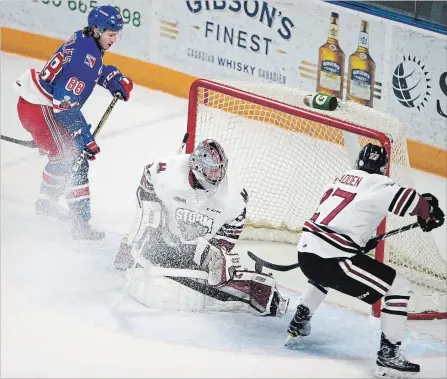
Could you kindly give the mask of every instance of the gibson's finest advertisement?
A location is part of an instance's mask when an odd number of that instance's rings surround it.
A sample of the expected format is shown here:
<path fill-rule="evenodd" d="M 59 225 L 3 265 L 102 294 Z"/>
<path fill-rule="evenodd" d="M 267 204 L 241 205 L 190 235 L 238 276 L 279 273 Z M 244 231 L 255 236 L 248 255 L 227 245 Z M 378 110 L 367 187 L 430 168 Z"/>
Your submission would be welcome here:
<path fill-rule="evenodd" d="M 297 3 L 281 1 L 181 1 L 167 0 L 160 4 L 158 9 L 159 23 L 158 61 L 175 69 L 186 70 L 190 74 L 212 79 L 229 80 L 233 79 L 273 83 L 302 89 L 311 92 L 321 92 L 333 95 L 344 100 L 353 101 L 396 115 L 408 125 L 410 136 L 415 139 L 430 125 L 433 139 L 430 143 L 445 148 L 445 128 L 447 109 L 446 71 L 447 57 L 445 37 L 324 2 L 304 1 Z"/>
<path fill-rule="evenodd" d="M 161 56 L 169 58 L 173 65 L 177 62 L 187 63 L 191 68 L 209 74 L 218 73 L 220 77 L 274 83 L 301 88 L 305 90 L 323 92 L 371 106 L 381 98 L 383 69 L 383 42 L 385 38 L 385 29 L 380 21 L 363 19 L 353 14 L 342 15 L 316 2 L 301 2 L 298 12 L 296 4 L 259 1 L 184 1 L 184 11 L 180 10 L 168 1 L 161 11 L 159 52 Z"/>

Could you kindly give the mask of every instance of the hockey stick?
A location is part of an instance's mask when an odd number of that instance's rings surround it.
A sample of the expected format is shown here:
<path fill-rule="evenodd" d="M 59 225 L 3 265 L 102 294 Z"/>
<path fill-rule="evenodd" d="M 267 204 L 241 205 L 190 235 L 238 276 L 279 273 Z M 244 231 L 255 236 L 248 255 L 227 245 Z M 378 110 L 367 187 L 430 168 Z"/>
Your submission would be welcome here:
<path fill-rule="evenodd" d="M 372 241 L 377 241 L 383 239 L 385 239 L 393 235 L 399 234 L 399 233 L 410 230 L 415 228 L 420 227 L 419 223 L 417 222 L 410 224 L 390 231 L 379 235 L 371 239 L 369 242 Z"/>
<path fill-rule="evenodd" d="M 181 145 L 178 150 L 177 153 L 177 154 L 181 154 L 182 153 L 190 134 L 186 133 L 185 134 L 182 141 Z"/>
<path fill-rule="evenodd" d="M 300 266 L 299 262 L 291 265 L 280 265 L 269 262 L 257 256 L 249 250 L 247 253 L 250 258 L 255 261 L 255 272 L 261 273 L 263 267 L 277 271 L 283 272 L 292 270 Z M 403 227 L 392 230 L 386 233 L 381 234 L 371 239 L 370 241 L 378 241 L 400 233 L 406 231 L 416 228 L 420 226 L 418 222 L 407 225 Z"/>
<path fill-rule="evenodd" d="M 33 140 L 29 141 L 21 140 L 10 137 L 3 135 L 1 135 L 1 139 L 6 141 L 9 142 L 23 146 L 30 148 L 37 148 L 37 146 L 34 142 Z"/>
<path fill-rule="evenodd" d="M 142 242 L 138 250 L 137 255 L 134 259 L 133 266 L 129 269 L 131 270 L 129 274 L 123 287 L 119 297 L 116 302 L 112 305 L 111 310 L 112 313 L 115 313 L 119 308 L 122 303 L 122 301 L 127 290 L 129 284 L 137 267 L 143 249 L 146 243 Z M 181 154 L 186 143 L 189 137 L 189 133 L 185 133 L 181 144 L 178 150 L 177 149 L 177 154 Z M 142 239 L 147 237 L 143 235 Z M 132 243 L 132 249 L 134 244 Z"/>
<path fill-rule="evenodd" d="M 113 99 L 102 117 L 100 121 L 93 134 L 93 137 L 97 137 L 96 136 L 99 132 L 100 131 L 115 105 L 119 98 L 119 95 L 115 95 Z M 33 140 L 29 141 L 21 140 L 6 136 L 5 135 L 1 135 L 1 139 L 6 141 L 9 142 L 30 148 L 37 148 L 37 146 Z"/>
<path fill-rule="evenodd" d="M 120 94 L 116 94 L 109 105 L 98 124 L 94 131 L 92 135 L 94 139 L 98 135 L 105 123 L 111 113 L 117 102 L 120 98 Z M 79 157 L 77 159 L 73 166 L 72 171 L 74 173 L 75 173 L 79 170 L 83 163 L 86 158 L 87 151 L 83 150 Z"/>
<path fill-rule="evenodd" d="M 92 135 L 95 139 L 104 125 L 110 114 L 117 102 L 120 98 L 120 94 L 115 94 L 115 95 L 105 112 L 94 131 Z"/>
<path fill-rule="evenodd" d="M 289 271 L 296 268 L 300 266 L 300 265 L 301 264 L 297 263 L 290 265 L 280 265 L 269 262 L 257 256 L 253 253 L 251 251 L 247 251 L 248 256 L 253 260 L 255 261 L 255 270 L 257 273 L 261 273 L 263 267 L 271 269 L 277 271 L 283 271 L 281 272 Z"/>

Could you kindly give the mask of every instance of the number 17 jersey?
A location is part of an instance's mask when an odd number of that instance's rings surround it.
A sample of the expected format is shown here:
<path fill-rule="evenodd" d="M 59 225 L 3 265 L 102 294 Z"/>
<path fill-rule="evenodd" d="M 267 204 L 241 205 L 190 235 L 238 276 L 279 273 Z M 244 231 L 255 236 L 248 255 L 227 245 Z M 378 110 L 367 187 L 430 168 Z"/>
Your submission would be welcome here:
<path fill-rule="evenodd" d="M 359 253 L 361 248 L 374 236 L 377 228 L 382 220 L 390 212 L 400 216 L 413 215 L 420 197 L 414 189 L 401 187 L 387 176 L 372 174 L 359 170 L 351 170 L 338 177 L 329 185 L 325 189 L 318 208 L 312 217 L 304 223 L 302 235 L 298 244 L 298 251 L 313 253 L 325 258 L 344 257 L 350 257 L 354 254 Z"/>

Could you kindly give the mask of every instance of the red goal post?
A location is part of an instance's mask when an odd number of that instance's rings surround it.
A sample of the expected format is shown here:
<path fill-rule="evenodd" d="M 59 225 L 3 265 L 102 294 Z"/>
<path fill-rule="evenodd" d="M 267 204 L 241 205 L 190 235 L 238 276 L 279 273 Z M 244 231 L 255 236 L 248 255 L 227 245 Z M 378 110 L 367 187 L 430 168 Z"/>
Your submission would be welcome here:
<path fill-rule="evenodd" d="M 189 139 L 186 145 L 186 152 L 191 153 L 198 142 L 205 138 L 215 138 L 222 143 L 228 154 L 235 150 L 233 159 L 247 171 L 241 175 L 249 177 L 263 158 L 262 151 L 275 143 L 287 146 L 293 138 L 296 147 L 285 153 L 286 160 L 294 164 L 307 156 L 293 156 L 302 154 L 301 149 L 309 149 L 309 145 L 315 144 L 315 150 L 321 149 L 315 156 L 319 159 L 330 150 L 327 163 L 339 167 L 341 174 L 346 168 L 346 146 L 351 135 L 360 141 L 359 147 L 369 141 L 378 143 L 386 149 L 389 157 L 397 157 L 393 149 L 395 144 L 398 150 L 398 158 L 390 160 L 387 172 L 388 176 L 393 163 L 398 167 L 409 168 L 406 145 L 402 153 L 403 146 L 400 123 L 389 116 L 359 105 L 351 103 L 344 107 L 343 113 L 319 111 L 305 107 L 302 101 L 304 95 L 302 91 L 281 86 L 239 82 L 231 85 L 199 78 L 191 85 L 189 97 L 188 118 L 188 127 Z M 274 214 L 275 208 L 270 211 L 271 219 L 257 219 L 255 213 L 268 205 L 265 201 L 256 198 L 278 195 L 277 184 L 278 179 L 272 176 L 272 180 L 260 189 L 255 178 L 250 180 L 247 189 L 252 196 L 247 213 L 248 225 L 253 228 L 285 230 L 297 236 L 303 220 L 311 216 L 309 211 L 305 212 L 292 222 L 280 220 L 282 211 L 278 210 L 279 215 Z M 447 318 L 447 312 L 438 310 L 435 306 L 424 304 L 423 310 L 415 311 L 409 315 L 409 319 L 422 319 Z M 377 123 L 395 124 L 391 130 L 368 127 L 363 125 L 372 125 L 370 121 L 361 122 L 364 115 L 377 118 Z M 375 258 L 382 262 L 387 262 L 385 244 L 382 239 L 375 250 Z M 417 262 L 408 275 L 418 277 L 417 283 L 428 288 L 421 273 L 414 274 L 424 263 Z M 404 263 L 396 262 L 397 267 L 408 265 L 412 258 L 405 257 L 403 253 L 394 253 L 394 248 L 389 256 L 403 256 Z M 278 209 L 284 206 L 290 208 L 291 199 L 284 199 L 281 204 L 275 204 Z M 377 230 L 378 235 L 388 230 L 385 219 Z M 380 316 L 380 302 L 373 307 L 374 316 Z M 319 199 L 315 197 L 305 200 L 306 204 L 313 201 L 312 207 L 316 207 Z M 322 188 L 313 188 L 309 191 L 319 196 Z M 326 184 L 336 176 L 323 176 Z M 284 242 L 292 241 L 274 237 L 268 239 Z M 304 181 L 311 177 L 312 173 L 307 172 L 303 177 Z M 277 146 L 278 154 L 282 153 L 282 146 Z M 262 137 L 256 134 L 256 130 L 262 130 Z M 351 110 L 356 116 L 351 123 Z M 348 133 L 342 137 L 338 135 L 340 131 Z M 241 144 L 239 140 L 246 141 L 246 148 Z M 253 157 L 253 152 L 260 153 L 258 157 Z M 291 185 L 297 187 L 302 184 L 298 182 Z M 271 194 L 265 192 L 274 187 Z M 435 274 L 436 280 L 443 274 Z M 255 239 L 264 239 L 258 235 Z M 405 272 L 411 269 L 405 267 Z"/>

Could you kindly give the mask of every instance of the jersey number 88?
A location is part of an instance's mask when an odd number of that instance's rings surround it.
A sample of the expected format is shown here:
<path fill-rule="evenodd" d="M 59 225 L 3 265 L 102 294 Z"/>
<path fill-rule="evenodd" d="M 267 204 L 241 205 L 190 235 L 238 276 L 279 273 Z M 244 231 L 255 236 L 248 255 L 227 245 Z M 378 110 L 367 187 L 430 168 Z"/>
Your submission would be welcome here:
<path fill-rule="evenodd" d="M 59 72 L 61 71 L 63 63 L 63 57 L 62 53 L 59 52 L 54 55 L 45 65 L 39 75 L 40 79 L 45 81 L 48 83 L 52 83 L 52 82 Z"/>

